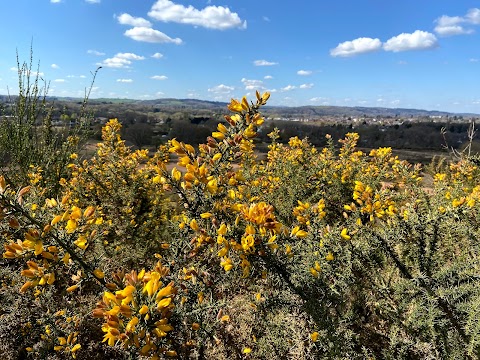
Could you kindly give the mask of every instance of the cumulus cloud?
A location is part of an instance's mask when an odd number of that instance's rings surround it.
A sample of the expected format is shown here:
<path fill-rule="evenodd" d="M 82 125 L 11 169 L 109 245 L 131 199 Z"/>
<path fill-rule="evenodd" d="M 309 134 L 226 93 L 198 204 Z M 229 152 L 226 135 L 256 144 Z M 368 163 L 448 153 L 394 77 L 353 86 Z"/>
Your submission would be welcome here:
<path fill-rule="evenodd" d="M 59 3 L 62 1 L 60 0 L 50 0 L 51 3 Z"/>
<path fill-rule="evenodd" d="M 286 86 L 282 88 L 281 87 L 281 91 L 285 91 L 283 92 L 290 91 L 296 89 L 296 86 L 292 85 L 288 85 Z"/>
<path fill-rule="evenodd" d="M 382 43 L 378 38 L 372 39 L 374 38 L 361 37 L 363 38 L 358 38 L 351 41 L 346 41 L 342 43 L 338 44 L 336 48 L 330 50 L 330 55 L 334 57 L 348 57 L 353 56 L 359 54 L 373 52 L 381 49 Z"/>
<path fill-rule="evenodd" d="M 458 25 L 445 26 L 441 26 L 437 25 L 434 30 L 438 35 L 443 36 L 449 36 L 456 35 L 469 34 L 473 33 L 473 29 L 466 29 L 462 26 Z"/>
<path fill-rule="evenodd" d="M 443 36 L 449 36 L 467 34 L 472 34 L 474 30 L 464 26 L 473 25 L 480 25 L 480 9 L 476 8 L 471 8 L 473 9 L 469 9 L 466 15 L 462 17 L 458 16 L 450 16 L 444 15 L 440 17 L 435 20 L 436 25 L 434 30 L 438 35 Z"/>
<path fill-rule="evenodd" d="M 101 0 L 85 0 L 86 2 L 92 4 L 96 4 L 101 2 Z"/>
<path fill-rule="evenodd" d="M 218 6 L 208 6 L 200 10 L 190 6 L 186 7 L 168 0 L 157 0 L 148 14 L 153 19 L 164 22 L 173 22 L 205 27 L 206 28 L 221 30 L 232 28 L 240 28 L 244 29 L 247 25 L 246 21 L 241 20 L 237 13 L 232 12 L 228 7 Z"/>
<path fill-rule="evenodd" d="M 403 33 L 397 36 L 390 38 L 383 46 L 384 50 L 388 51 L 397 52 L 413 50 L 423 50 L 430 49 L 434 48 L 438 46 L 437 38 L 431 33 L 423 31 L 417 30 L 412 33 Z"/>
<path fill-rule="evenodd" d="M 131 79 L 118 79 L 115 81 L 119 82 L 124 83 L 131 83 L 134 81 Z"/>
<path fill-rule="evenodd" d="M 263 82 L 264 81 L 251 79 L 242 78 L 241 81 L 245 87 L 245 90 L 249 91 L 254 90 L 260 90 L 264 89 Z"/>
<path fill-rule="evenodd" d="M 68 75 L 65 77 L 70 78 L 74 78 L 78 77 L 79 78 L 86 78 L 86 76 L 84 75 L 78 75 L 80 76 L 72 75 Z"/>
<path fill-rule="evenodd" d="M 123 13 L 117 17 L 117 19 L 120 24 L 133 26 L 136 27 L 150 27 L 152 26 L 151 22 L 143 18 L 139 17 L 134 17 L 127 13 Z"/>
<path fill-rule="evenodd" d="M 308 101 L 314 102 L 318 102 L 327 100 L 327 98 L 323 97 L 314 97 L 312 98 Z"/>
<path fill-rule="evenodd" d="M 437 26 L 452 26 L 457 25 L 460 23 L 464 22 L 464 19 L 461 17 L 457 16 L 453 17 L 445 15 L 444 15 L 434 21 L 439 25 Z"/>
<path fill-rule="evenodd" d="M 56 64 L 51 64 L 51 68 L 54 69 L 59 69 L 60 67 Z"/>
<path fill-rule="evenodd" d="M 112 68 L 128 68 L 132 63 L 132 61 L 144 60 L 145 58 L 142 56 L 137 55 L 133 53 L 117 53 L 114 57 L 105 59 L 101 63 L 97 63 L 97 65 Z"/>
<path fill-rule="evenodd" d="M 263 77 L 265 78 L 263 79 L 268 80 L 273 79 L 273 76 L 269 75 L 267 75 Z"/>
<path fill-rule="evenodd" d="M 217 94 L 226 94 L 231 93 L 234 89 L 234 87 L 222 84 L 221 84 L 219 85 L 218 85 L 208 89 L 208 92 L 211 92 Z"/>
<path fill-rule="evenodd" d="M 105 53 L 95 50 L 87 50 L 87 53 L 93 55 L 97 56 L 101 56 L 105 55 Z"/>
<path fill-rule="evenodd" d="M 164 80 L 168 79 L 168 77 L 164 75 L 155 75 L 151 77 L 151 79 L 158 80 Z"/>
<path fill-rule="evenodd" d="M 158 52 L 154 54 L 150 57 L 157 59 L 159 59 L 163 58 L 164 55 Z"/>
<path fill-rule="evenodd" d="M 65 79 L 55 79 L 54 82 L 59 83 L 64 83 L 65 81 Z"/>
<path fill-rule="evenodd" d="M 468 11 L 465 17 L 465 20 L 470 23 L 473 24 L 479 25 L 480 23 L 480 9 L 476 8 L 473 8 Z"/>
<path fill-rule="evenodd" d="M 198 98 L 201 96 L 194 90 L 188 90 L 187 95 L 185 95 L 189 98 Z"/>
<path fill-rule="evenodd" d="M 309 83 L 307 84 L 303 84 L 298 87 L 301 89 L 309 89 L 313 87 L 314 85 L 313 83 Z"/>
<path fill-rule="evenodd" d="M 474 32 L 470 29 L 465 29 L 461 24 L 465 22 L 465 19 L 457 16 L 453 17 L 444 15 L 434 21 L 437 23 L 437 24 L 434 30 L 438 35 L 443 36 L 450 36 L 454 35 L 469 34 Z"/>
<path fill-rule="evenodd" d="M 296 72 L 298 73 L 296 74 L 303 76 L 307 76 L 312 74 L 312 71 L 308 70 L 300 70 Z"/>
<path fill-rule="evenodd" d="M 266 60 L 256 60 L 253 62 L 255 66 L 271 66 L 279 64 L 276 62 L 271 62 Z"/>
<path fill-rule="evenodd" d="M 181 44 L 182 40 L 179 38 L 174 39 L 159 31 L 148 27 L 135 27 L 126 31 L 125 31 L 124 35 L 133 39 L 133 40 L 152 43 L 168 43 Z"/>

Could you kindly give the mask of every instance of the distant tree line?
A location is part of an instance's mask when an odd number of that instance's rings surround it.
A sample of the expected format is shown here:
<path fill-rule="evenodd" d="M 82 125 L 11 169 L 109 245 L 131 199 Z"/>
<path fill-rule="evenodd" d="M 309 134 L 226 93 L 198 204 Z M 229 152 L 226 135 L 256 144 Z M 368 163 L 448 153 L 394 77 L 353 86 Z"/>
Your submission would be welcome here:
<path fill-rule="evenodd" d="M 390 125 L 385 125 L 366 123 L 353 123 L 350 117 L 338 115 L 336 123 L 317 121 L 304 122 L 298 121 L 268 119 L 260 129 L 257 138 L 257 147 L 261 150 L 266 150 L 266 144 L 270 142 L 268 135 L 275 127 L 280 130 L 280 142 L 287 142 L 292 136 L 307 137 L 314 146 L 321 147 L 326 145 L 326 134 L 330 135 L 336 140 L 344 138 L 346 133 L 355 132 L 360 135 L 359 146 L 367 148 L 390 147 L 397 149 L 428 150 L 441 150 L 445 144 L 442 128 L 449 147 L 460 148 L 467 140 L 468 123 L 456 116 L 448 117 L 445 122 L 434 122 L 427 118 L 419 119 L 423 121 L 406 121 Z M 118 118 L 123 126 L 122 135 L 132 146 L 139 147 L 158 146 L 169 139 L 176 138 L 188 143 L 195 144 L 203 143 L 223 118 L 225 113 L 216 103 L 214 108 L 188 108 L 180 101 L 171 100 L 171 103 L 160 105 L 155 103 L 118 100 L 114 101 L 92 101 L 89 106 L 95 120 L 91 126 L 91 138 L 100 140 L 102 123 L 111 118 Z M 82 105 L 81 101 L 57 100 L 53 102 L 51 115 L 53 120 L 66 126 L 78 120 Z M 3 106 L 2 115 L 10 115 L 11 110 L 8 106 Z"/>

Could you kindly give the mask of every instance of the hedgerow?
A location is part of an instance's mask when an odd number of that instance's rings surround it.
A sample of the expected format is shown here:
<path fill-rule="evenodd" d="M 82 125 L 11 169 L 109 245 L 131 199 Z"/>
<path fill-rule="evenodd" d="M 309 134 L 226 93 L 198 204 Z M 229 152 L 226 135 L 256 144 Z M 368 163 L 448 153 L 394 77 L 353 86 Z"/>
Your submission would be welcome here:
<path fill-rule="evenodd" d="M 358 134 L 350 133 L 337 145 L 327 136 L 327 147 L 318 150 L 305 139 L 291 138 L 288 144 L 277 143 L 278 132 L 273 130 L 266 160 L 257 159 L 254 139 L 264 120 L 260 111 L 271 95 L 257 93 L 254 101 L 231 99 L 225 119 L 198 149 L 175 138 L 151 154 L 144 150 L 131 150 L 120 137 L 121 124 L 114 118 L 103 127 L 102 138 L 93 157 L 83 159 L 76 148 L 63 147 L 67 161 L 54 179 L 41 159 L 32 165 L 22 184 L 11 180 L 12 166 L 3 167 L 0 179 L 0 228 L 4 248 L 1 272 L 0 348 L 3 358 L 154 359 L 175 357 L 185 359 L 277 359 L 388 358 L 392 359 L 475 358 L 479 356 L 479 222 L 480 186 L 476 161 L 467 156 L 437 165 L 431 186 L 425 184 L 421 167 L 398 159 L 389 148 L 379 148 L 367 153 L 357 150 Z"/>

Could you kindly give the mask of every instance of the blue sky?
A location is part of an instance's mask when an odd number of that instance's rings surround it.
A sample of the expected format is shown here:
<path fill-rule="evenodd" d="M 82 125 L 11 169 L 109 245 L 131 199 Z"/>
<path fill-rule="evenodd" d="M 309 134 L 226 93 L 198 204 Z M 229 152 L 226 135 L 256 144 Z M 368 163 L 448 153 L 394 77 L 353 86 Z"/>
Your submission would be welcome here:
<path fill-rule="evenodd" d="M 0 94 L 15 93 L 17 84 L 16 69 L 16 50 L 22 60 L 29 60 L 31 43 L 35 62 L 40 60 L 40 74 L 50 85 L 49 95 L 82 97 L 97 67 L 102 66 L 93 88 L 92 97 L 148 99 L 172 97 L 223 101 L 266 90 L 272 93 L 270 105 L 329 105 L 397 107 L 480 113 L 480 1 L 407 0 L 397 1 L 373 0 L 300 1 L 241 0 L 2 0 L 0 4 L 0 30 L 3 35 L 0 50 Z"/>

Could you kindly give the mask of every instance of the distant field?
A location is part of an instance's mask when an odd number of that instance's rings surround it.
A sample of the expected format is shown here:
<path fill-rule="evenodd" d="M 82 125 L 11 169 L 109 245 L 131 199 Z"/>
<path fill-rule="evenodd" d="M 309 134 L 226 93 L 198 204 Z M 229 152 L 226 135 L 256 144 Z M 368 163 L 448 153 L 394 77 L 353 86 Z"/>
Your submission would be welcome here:
<path fill-rule="evenodd" d="M 441 157 L 450 158 L 452 154 L 446 151 L 418 150 L 392 149 L 393 154 L 403 160 L 407 160 L 411 163 L 429 164 L 434 157 Z M 86 157 L 90 157 L 94 155 L 96 148 L 97 141 L 90 140 L 85 146 L 84 151 L 81 153 Z M 261 144 L 263 145 L 258 146 L 257 156 L 262 160 L 266 158 L 266 155 L 268 150 L 266 144 Z M 359 147 L 358 149 L 368 154 L 372 149 Z M 155 149 L 153 146 L 147 147 L 152 154 Z M 176 163 L 176 159 L 172 159 L 172 163 Z"/>
<path fill-rule="evenodd" d="M 419 150 L 392 149 L 392 153 L 400 158 L 400 159 L 409 161 L 411 163 L 429 164 L 434 157 L 442 157 L 449 158 L 451 154 L 446 151 Z M 367 153 L 372 149 L 360 148 L 358 149 Z"/>

